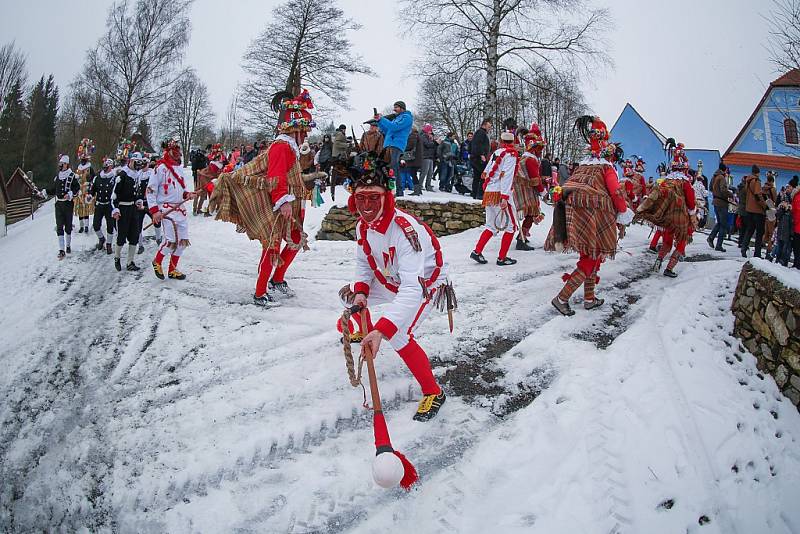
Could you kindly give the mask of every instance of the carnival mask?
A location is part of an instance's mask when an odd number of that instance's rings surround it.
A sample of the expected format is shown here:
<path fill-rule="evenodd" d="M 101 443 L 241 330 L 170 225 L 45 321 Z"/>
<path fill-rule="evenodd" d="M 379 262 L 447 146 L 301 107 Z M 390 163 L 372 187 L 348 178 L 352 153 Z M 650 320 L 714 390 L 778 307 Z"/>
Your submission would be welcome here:
<path fill-rule="evenodd" d="M 383 211 L 384 192 L 372 191 L 359 191 L 354 194 L 356 208 L 361 218 L 369 224 L 377 220 Z"/>

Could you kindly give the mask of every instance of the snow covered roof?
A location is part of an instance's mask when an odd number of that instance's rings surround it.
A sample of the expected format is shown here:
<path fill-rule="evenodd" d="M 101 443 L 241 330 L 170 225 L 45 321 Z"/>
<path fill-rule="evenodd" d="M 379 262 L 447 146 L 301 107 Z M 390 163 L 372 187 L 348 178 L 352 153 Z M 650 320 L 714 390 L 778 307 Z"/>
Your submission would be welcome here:
<path fill-rule="evenodd" d="M 17 167 L 17 168 L 8 180 L 6 181 L 5 186 L 6 190 L 16 178 L 23 181 L 27 187 L 31 189 L 31 192 L 35 192 L 39 190 L 38 189 L 25 172 L 21 168 Z"/>

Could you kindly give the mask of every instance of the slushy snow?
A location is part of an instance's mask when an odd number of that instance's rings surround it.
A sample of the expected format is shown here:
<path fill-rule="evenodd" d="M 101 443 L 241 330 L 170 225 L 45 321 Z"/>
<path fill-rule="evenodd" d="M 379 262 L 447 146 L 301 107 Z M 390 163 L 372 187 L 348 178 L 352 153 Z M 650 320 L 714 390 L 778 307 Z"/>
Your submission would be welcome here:
<path fill-rule="evenodd" d="M 148 240 L 146 254 L 137 257 L 142 273 L 115 272 L 110 255 L 94 251 L 95 235 L 73 234 L 72 254 L 59 263 L 51 203 L 0 239 L 0 394 L 0 531 L 203 532 L 636 533 L 800 533 L 800 415 L 733 336 L 730 305 L 743 260 L 733 252 L 718 256 L 700 239 L 688 247 L 689 261 L 679 264 L 676 281 L 649 272 L 655 256 L 645 253 L 649 227 L 632 226 L 617 259 L 603 263 L 597 294 L 607 300 L 604 308 L 586 313 L 578 299 L 574 318 L 561 317 L 549 304 L 576 258 L 541 251 L 550 218 L 533 230 L 536 252 L 511 252 L 520 263 L 512 267 L 479 266 L 468 258 L 480 229 L 440 239 L 460 301 L 454 335 L 449 334 L 446 315 L 432 314 L 418 335 L 450 397 L 437 418 L 427 424 L 411 421 L 420 393 L 400 359 L 385 342 L 376 363 L 392 443 L 416 465 L 422 482 L 409 493 L 379 488 L 372 480 L 373 433 L 360 388 L 350 387 L 335 322 L 342 310 L 336 291 L 352 280 L 354 243 L 313 241 L 329 203 L 309 209 L 306 224 L 312 251 L 299 255 L 286 278 L 298 296 L 274 310 L 251 305 L 260 247 L 230 225 L 201 217 L 190 217 L 191 245 L 181 262 L 188 281 L 157 281 L 149 267 L 156 243 Z M 484 254 L 493 260 L 500 242 L 494 238 Z"/>

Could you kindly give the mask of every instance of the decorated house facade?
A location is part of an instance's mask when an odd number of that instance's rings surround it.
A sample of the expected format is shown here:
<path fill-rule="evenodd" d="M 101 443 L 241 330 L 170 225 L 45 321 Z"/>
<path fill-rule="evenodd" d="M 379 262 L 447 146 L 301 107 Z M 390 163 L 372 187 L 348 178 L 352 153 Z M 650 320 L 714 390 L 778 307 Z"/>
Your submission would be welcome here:
<path fill-rule="evenodd" d="M 800 174 L 800 139 L 798 135 L 798 124 L 800 124 L 800 70 L 792 70 L 771 83 L 761 100 L 723 156 L 723 161 L 729 166 L 736 182 L 741 175 L 749 174 L 754 164 L 760 166 L 762 182 L 769 170 L 776 172 L 776 184 L 779 189 L 788 182 L 793 175 Z"/>

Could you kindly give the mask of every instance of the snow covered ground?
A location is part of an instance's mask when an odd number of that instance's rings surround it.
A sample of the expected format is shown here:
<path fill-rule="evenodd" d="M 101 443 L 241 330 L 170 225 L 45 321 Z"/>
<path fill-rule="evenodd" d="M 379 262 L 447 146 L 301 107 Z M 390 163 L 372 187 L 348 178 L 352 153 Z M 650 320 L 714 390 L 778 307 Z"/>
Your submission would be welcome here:
<path fill-rule="evenodd" d="M 200 217 L 190 218 L 192 244 L 180 265 L 189 278 L 184 282 L 156 280 L 151 271 L 116 273 L 109 255 L 93 251 L 95 237 L 75 234 L 72 256 L 58 263 L 51 206 L 44 207 L 33 220 L 14 225 L 0 243 L 0 422 L 0 531 L 232 532 L 607 533 L 800 533 L 800 415 L 731 335 L 733 320 L 729 308 L 742 260 L 732 251 L 719 257 L 699 238 L 674 281 L 648 272 L 654 257 L 643 252 L 649 229 L 633 227 L 618 258 L 603 265 L 598 293 L 608 301 L 602 309 L 561 318 L 549 304 L 575 257 L 534 252 L 511 253 L 520 262 L 513 267 L 479 266 L 467 258 L 479 229 L 441 239 L 459 297 L 455 334 L 449 335 L 445 315 L 432 315 L 418 336 L 450 396 L 438 417 L 427 424 L 411 421 L 419 393 L 401 361 L 386 343 L 376 364 L 393 444 L 417 465 L 422 483 L 410 493 L 381 490 L 370 480 L 374 448 L 369 414 L 361 407 L 362 393 L 349 385 L 334 323 L 341 311 L 336 291 L 351 277 L 353 243 L 311 241 L 311 252 L 299 255 L 287 278 L 298 297 L 276 310 L 259 309 L 251 303 L 259 247 L 229 225 Z M 313 238 L 328 204 L 310 211 L 306 227 Z M 147 268 L 156 245 L 148 240 L 146 253 L 136 259 Z M 534 245 L 541 248 L 548 222 L 535 229 Z M 500 240 L 493 240 L 485 253 L 494 258 Z"/>

